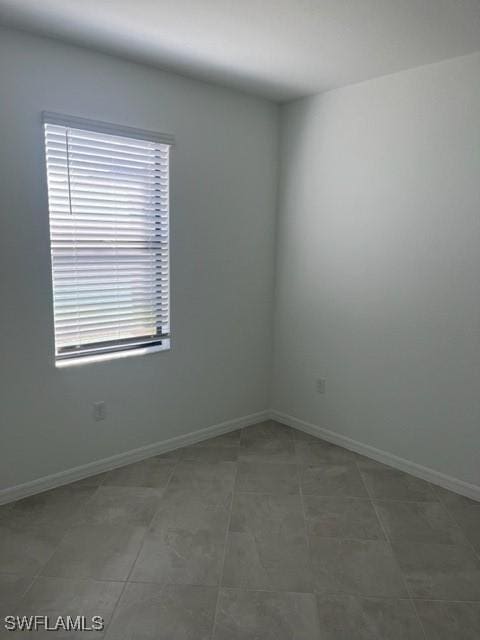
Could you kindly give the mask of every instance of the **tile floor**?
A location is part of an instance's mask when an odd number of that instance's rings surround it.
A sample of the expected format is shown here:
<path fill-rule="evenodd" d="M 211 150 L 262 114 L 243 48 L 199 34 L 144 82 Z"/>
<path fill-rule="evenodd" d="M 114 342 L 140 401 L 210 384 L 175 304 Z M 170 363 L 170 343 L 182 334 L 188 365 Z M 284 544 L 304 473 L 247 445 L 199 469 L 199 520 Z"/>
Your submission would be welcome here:
<path fill-rule="evenodd" d="M 107 623 L 105 633 L 17 633 L 0 630 L 0 637 L 102 638 L 113 640 L 478 640 L 480 635 L 480 504 L 272 421 L 264 423 L 0 507 L 0 615 L 102 615 Z"/>

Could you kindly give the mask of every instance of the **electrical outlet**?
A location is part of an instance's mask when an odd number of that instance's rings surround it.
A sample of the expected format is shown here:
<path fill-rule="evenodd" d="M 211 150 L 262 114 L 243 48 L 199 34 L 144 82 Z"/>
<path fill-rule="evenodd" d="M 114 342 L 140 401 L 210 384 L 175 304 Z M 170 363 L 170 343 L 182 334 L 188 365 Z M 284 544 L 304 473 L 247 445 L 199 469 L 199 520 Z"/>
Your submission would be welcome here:
<path fill-rule="evenodd" d="M 106 419 L 106 405 L 104 401 L 98 401 L 100 402 L 95 402 L 93 405 L 93 417 L 95 421 L 101 421 Z"/>
<path fill-rule="evenodd" d="M 318 378 L 316 381 L 316 389 L 317 393 L 321 394 L 325 394 L 326 390 L 326 379 L 324 378 Z"/>

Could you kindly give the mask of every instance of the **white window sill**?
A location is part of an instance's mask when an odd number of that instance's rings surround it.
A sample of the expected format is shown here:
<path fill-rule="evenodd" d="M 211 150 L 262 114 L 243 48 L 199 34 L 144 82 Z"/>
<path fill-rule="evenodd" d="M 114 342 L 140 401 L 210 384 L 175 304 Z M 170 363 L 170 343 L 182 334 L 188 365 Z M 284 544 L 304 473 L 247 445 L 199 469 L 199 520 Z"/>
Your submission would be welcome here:
<path fill-rule="evenodd" d="M 56 368 L 65 368 L 81 366 L 94 363 L 133 357 L 141 355 L 145 355 L 166 350 L 170 350 L 170 339 L 163 339 L 161 345 L 149 346 L 102 354 L 97 354 L 89 356 L 84 356 L 76 358 L 71 358 L 62 360 L 58 360 L 54 363 Z"/>

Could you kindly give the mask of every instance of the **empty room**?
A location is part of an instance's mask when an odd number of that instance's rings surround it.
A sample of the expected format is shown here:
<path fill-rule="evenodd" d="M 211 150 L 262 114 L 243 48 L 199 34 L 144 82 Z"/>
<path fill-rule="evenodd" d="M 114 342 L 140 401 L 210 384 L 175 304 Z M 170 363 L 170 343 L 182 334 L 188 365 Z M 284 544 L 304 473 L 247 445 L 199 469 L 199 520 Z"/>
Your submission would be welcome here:
<path fill-rule="evenodd" d="M 480 640 L 480 0 L 0 0 L 0 637 L 65 640 Z"/>

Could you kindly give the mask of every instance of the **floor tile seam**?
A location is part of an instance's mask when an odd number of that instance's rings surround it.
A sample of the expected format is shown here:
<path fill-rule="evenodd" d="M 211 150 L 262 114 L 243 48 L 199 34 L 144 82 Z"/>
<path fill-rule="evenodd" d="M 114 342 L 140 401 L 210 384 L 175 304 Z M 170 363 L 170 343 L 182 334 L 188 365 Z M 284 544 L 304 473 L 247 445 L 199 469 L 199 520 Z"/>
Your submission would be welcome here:
<path fill-rule="evenodd" d="M 461 532 L 468 546 L 476 559 L 480 570 L 480 545 L 478 550 L 470 540 L 463 528 L 455 516 L 455 514 L 447 508 L 443 501 L 439 501 L 443 508 Z"/>
<path fill-rule="evenodd" d="M 300 467 L 297 464 L 297 475 L 299 487 L 299 491 L 304 523 L 306 542 L 307 555 L 309 562 L 309 567 L 311 582 L 313 593 L 315 613 L 317 625 L 317 629 L 320 633 L 321 628 L 320 621 L 320 614 L 318 600 L 315 590 L 315 581 L 312 568 L 312 561 L 311 538 L 307 516 L 302 485 L 302 476 Z"/>
<path fill-rule="evenodd" d="M 400 596 L 376 595 L 371 595 L 361 594 L 355 591 L 350 591 L 328 590 L 314 590 L 314 595 L 321 596 L 325 595 L 348 596 L 352 596 L 361 599 L 367 599 L 389 601 L 402 601 L 415 603 L 416 602 L 432 602 L 450 604 L 468 604 L 480 606 L 480 600 L 459 600 L 445 599 L 426 597 L 413 597 L 408 596 L 404 597 Z"/>
<path fill-rule="evenodd" d="M 431 492 L 432 498 L 428 500 L 408 500 L 396 498 L 382 498 L 376 497 L 373 493 L 369 488 L 366 482 L 359 462 L 357 461 L 355 464 L 362 480 L 363 485 L 368 495 L 372 501 L 398 502 L 423 503 L 440 503 L 440 499 L 436 497 L 432 490 Z M 412 475 L 407 473 L 406 475 Z"/>
<path fill-rule="evenodd" d="M 362 471 L 360 468 L 359 463 L 358 461 L 355 461 L 355 466 L 359 475 L 361 479 L 362 484 L 365 490 L 367 495 L 369 496 L 372 501 L 374 498 L 371 491 L 370 491 L 366 482 L 363 476 Z M 378 515 L 377 513 L 377 517 L 378 519 Z"/>
<path fill-rule="evenodd" d="M 222 588 L 227 552 L 227 547 L 233 511 L 233 506 L 235 494 L 235 490 L 238 473 L 238 461 L 235 465 L 235 471 L 232 485 L 231 500 L 230 498 L 229 513 L 226 528 L 224 539 L 223 555 L 222 559 L 217 588 L 217 596 L 215 606 L 210 636 L 210 640 L 214 640 L 216 630 L 220 597 L 220 592 Z"/>
<path fill-rule="evenodd" d="M 375 508 L 378 503 L 408 504 L 429 505 L 435 504 L 439 505 L 449 521 L 453 523 L 460 533 L 463 538 L 464 542 L 434 542 L 433 544 L 452 546 L 467 546 L 472 550 L 475 556 L 479 556 L 477 552 L 461 526 L 452 513 L 451 514 L 441 501 L 427 501 L 429 502 L 418 501 L 382 500 L 374 499 L 373 498 L 372 503 L 379 519 L 381 517 L 378 513 L 376 508 Z M 395 538 L 391 538 L 391 543 L 397 543 L 400 541 Z"/>
<path fill-rule="evenodd" d="M 333 496 L 328 496 L 313 494 L 302 494 L 302 503 L 304 507 L 304 514 L 307 527 L 308 535 L 313 536 L 330 539 L 343 539 L 355 541 L 381 541 L 386 542 L 387 540 L 383 527 L 379 520 L 379 516 L 374 508 L 373 501 L 368 497 Z M 315 521 L 307 516 L 307 511 L 305 508 L 305 498 L 313 498 L 311 497 L 329 500 L 331 499 L 342 502 L 348 502 L 352 501 L 356 503 L 368 504 L 372 507 L 377 523 L 383 534 L 384 538 L 360 538 L 337 536 L 325 536 L 313 533 L 310 532 L 309 523 Z"/>
<path fill-rule="evenodd" d="M 299 466 L 298 462 L 294 461 L 282 460 L 266 460 L 260 456 L 256 458 L 252 457 L 251 453 L 244 454 L 240 451 L 238 458 L 236 462 L 240 463 L 257 464 L 267 465 L 274 464 L 279 464 L 291 466 Z"/>
<path fill-rule="evenodd" d="M 142 541 L 142 549 L 143 547 L 143 543 L 145 539 L 146 535 L 150 529 L 152 523 L 160 511 L 162 507 L 162 503 L 166 494 L 171 481 L 181 459 L 177 459 L 173 465 L 165 486 L 161 490 L 161 495 L 158 502 L 158 505 L 149 522 L 146 528 L 146 532 L 144 537 Z"/>
<path fill-rule="evenodd" d="M 186 445 L 179 450 L 186 449 L 199 449 L 206 448 L 225 449 L 240 448 L 240 441 L 236 442 L 226 443 L 222 444 L 214 443 L 210 439 L 206 440 L 189 445 Z"/>
<path fill-rule="evenodd" d="M 329 494 L 331 495 L 317 493 L 313 494 L 307 494 L 303 493 L 308 497 L 312 496 L 322 498 L 335 498 L 340 500 L 344 499 L 345 500 L 366 501 L 378 503 L 391 503 L 395 504 L 400 503 L 409 504 L 428 505 L 439 504 L 438 501 L 405 500 L 404 499 L 386 498 L 372 498 L 369 496 L 353 496 L 337 494 Z"/>
<path fill-rule="evenodd" d="M 381 542 L 386 543 L 389 541 L 385 538 L 358 538 L 350 536 L 328 536 L 320 534 L 314 533 L 309 533 L 309 537 L 312 538 L 324 540 L 335 540 L 341 542 L 358 542 L 362 543 L 375 542 Z"/>
<path fill-rule="evenodd" d="M 43 572 L 50 561 L 54 555 L 60 547 L 62 543 L 67 536 L 76 526 L 73 521 L 70 525 L 65 528 L 60 537 L 55 545 L 53 545 L 53 549 L 46 560 L 45 560 L 34 574 L 34 580 L 31 587 L 38 577 L 60 577 L 58 576 L 44 576 Z M 76 514 L 79 508 L 75 511 L 75 515 Z M 96 493 L 97 487 L 93 494 Z"/>
<path fill-rule="evenodd" d="M 285 461 L 269 460 L 258 460 L 260 461 L 255 460 L 251 461 L 252 460 L 238 460 L 239 463 L 246 464 L 255 464 L 267 465 L 288 466 L 290 467 L 295 466 L 303 466 L 296 461 L 292 462 Z"/>
<path fill-rule="evenodd" d="M 460 604 L 471 604 L 480 606 L 480 600 L 461 600 L 443 599 L 427 597 L 423 598 L 419 597 L 414 597 L 413 600 L 415 602 L 433 602 L 437 603 Z"/>
<path fill-rule="evenodd" d="M 309 562 L 309 567 L 312 589 L 315 596 L 315 590 L 314 586 L 315 582 L 312 567 L 312 559 L 311 538 L 307 518 L 304 497 L 301 479 L 301 470 L 297 465 L 297 475 L 299 486 L 299 491 L 304 523 L 305 536 L 307 555 Z M 315 608 L 317 619 L 317 624 L 319 630 L 320 628 L 320 618 L 318 608 L 317 600 L 315 597 Z"/>
<path fill-rule="evenodd" d="M 102 584 L 103 583 L 113 583 L 122 584 L 127 581 L 120 579 L 102 578 L 98 578 L 86 575 L 77 576 L 55 575 L 41 575 L 37 578 L 48 580 L 54 580 L 82 582 L 93 582 Z"/>
<path fill-rule="evenodd" d="M 378 498 L 374 497 L 376 498 L 371 498 L 373 502 L 380 503 L 404 503 L 408 504 L 429 505 L 439 505 L 444 508 L 440 501 L 436 500 L 413 500 L 397 498 Z"/>
<path fill-rule="evenodd" d="M 472 543 L 471 543 L 463 529 L 455 518 L 453 514 L 449 512 L 449 511 L 443 503 L 442 501 L 437 502 L 446 516 L 449 521 L 453 523 L 458 530 L 462 537 L 465 543 L 456 542 L 448 543 L 435 543 L 438 544 L 446 544 L 456 546 L 460 545 L 470 547 L 476 557 L 478 555 Z M 425 504 L 438 504 L 436 503 L 430 502 Z"/>
<path fill-rule="evenodd" d="M 235 489 L 235 494 L 246 495 L 256 495 L 260 496 L 262 495 L 276 497 L 297 497 L 299 494 L 299 490 L 293 493 L 287 493 L 283 491 L 274 492 L 272 491 L 248 491 Z"/>
<path fill-rule="evenodd" d="M 102 638 L 106 638 L 109 629 L 124 593 L 129 583 L 125 580 L 124 582 L 114 606 L 111 612 L 109 620 L 104 629 L 103 632 Z"/>
<path fill-rule="evenodd" d="M 271 436 L 251 435 L 246 435 L 240 438 L 239 444 L 247 442 L 263 441 L 278 442 L 286 442 L 294 444 L 297 442 L 295 439 L 288 437 L 279 437 L 275 435 Z"/>
<path fill-rule="evenodd" d="M 215 589 L 233 591 L 255 592 L 270 593 L 286 593 L 302 595 L 315 595 L 315 590 L 305 591 L 299 591 L 255 588 L 243 587 L 235 587 L 218 584 L 204 584 L 184 582 L 165 582 L 159 583 L 142 580 L 128 580 L 128 584 L 155 584 L 164 587 L 172 587 L 170 586 L 179 587 L 196 587 L 210 589 Z"/>
<path fill-rule="evenodd" d="M 309 498 L 313 497 L 327 499 L 352 500 L 363 502 L 367 502 L 372 500 L 367 496 L 357 496 L 345 494 L 338 494 L 332 493 L 328 494 L 324 493 L 308 493 L 303 490 L 303 495 L 305 498 Z"/>
<path fill-rule="evenodd" d="M 296 455 L 295 458 L 298 465 L 306 467 L 311 467 L 334 466 L 357 467 L 357 462 L 354 460 L 350 460 L 318 459 L 313 460 L 308 458 L 308 456 L 304 456 Z"/>
<path fill-rule="evenodd" d="M 28 576 L 29 580 L 28 583 L 22 592 L 11 606 L 12 610 L 21 604 L 22 601 L 31 590 L 34 584 L 38 580 L 39 575 L 38 574 L 34 576 Z M 18 574 L 5 574 L 8 575 L 20 575 Z M 19 576 L 22 577 L 24 576 Z"/>
<path fill-rule="evenodd" d="M 103 637 L 106 638 L 110 627 L 121 600 L 129 582 L 130 577 L 136 564 L 142 550 L 143 550 L 146 537 L 150 528 L 151 524 L 161 508 L 161 503 L 173 476 L 174 472 L 178 465 L 179 460 L 176 460 L 172 468 L 166 484 L 163 489 L 162 496 L 159 501 L 159 505 L 152 517 L 148 526 L 146 526 L 142 539 L 134 559 L 132 563 L 120 593 L 111 614 L 110 619 L 103 632 Z"/>
<path fill-rule="evenodd" d="M 413 598 L 413 594 L 408 583 L 408 580 L 394 552 L 393 545 L 389 535 L 381 517 L 374 502 L 372 501 L 373 508 L 376 514 L 377 518 L 386 538 L 387 545 L 389 546 L 391 555 L 401 577 L 407 594 L 408 594 L 411 605 L 425 640 L 428 640 L 427 634 L 422 621 L 415 605 Z"/>

